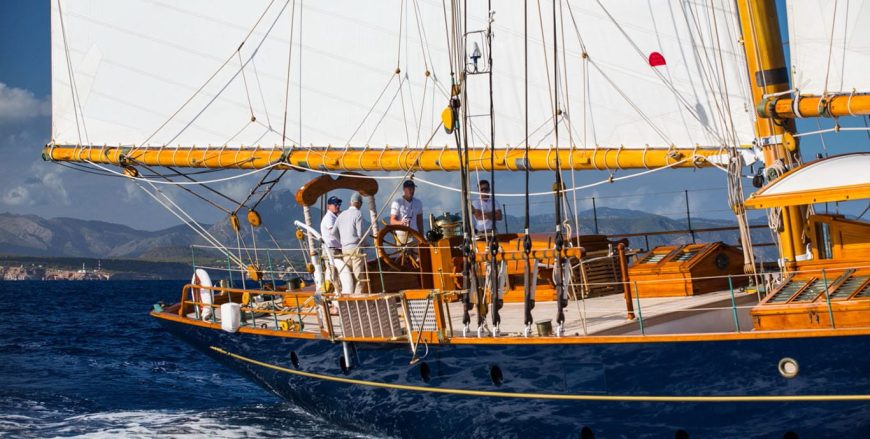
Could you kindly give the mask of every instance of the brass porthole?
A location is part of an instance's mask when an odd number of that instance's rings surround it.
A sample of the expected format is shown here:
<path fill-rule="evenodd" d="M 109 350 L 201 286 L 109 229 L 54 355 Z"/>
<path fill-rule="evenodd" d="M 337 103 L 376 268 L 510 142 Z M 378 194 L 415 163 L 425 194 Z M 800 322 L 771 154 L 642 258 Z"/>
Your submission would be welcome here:
<path fill-rule="evenodd" d="M 799 366 L 796 360 L 789 357 L 785 357 L 780 360 L 778 366 L 779 373 L 786 378 L 793 378 L 798 375 L 799 370 Z"/>

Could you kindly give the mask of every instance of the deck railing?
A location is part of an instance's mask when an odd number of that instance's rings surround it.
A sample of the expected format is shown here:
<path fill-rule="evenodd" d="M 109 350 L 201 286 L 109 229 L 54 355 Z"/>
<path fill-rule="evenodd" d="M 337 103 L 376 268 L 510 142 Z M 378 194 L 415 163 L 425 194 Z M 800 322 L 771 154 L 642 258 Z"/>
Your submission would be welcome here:
<path fill-rule="evenodd" d="M 197 320 L 201 319 L 203 306 L 211 309 L 210 317 L 206 320 L 216 324 L 220 322 L 217 310 L 225 303 L 239 303 L 241 318 L 252 326 L 262 329 L 289 330 L 296 332 L 303 332 L 311 317 L 316 317 L 318 326 L 318 334 L 323 327 L 322 313 L 318 312 L 326 302 L 318 298 L 314 291 L 280 291 L 265 289 L 247 289 L 228 287 L 187 284 L 182 289 L 178 312 L 178 316 L 187 317 L 192 313 Z M 209 294 L 212 302 L 202 300 L 202 294 Z M 328 299 L 328 295 L 323 295 L 323 299 Z"/>
<path fill-rule="evenodd" d="M 239 303 L 245 327 L 271 331 L 287 331 L 335 341 L 382 342 L 406 342 L 416 354 L 422 344 L 448 342 L 453 338 L 469 334 L 454 333 L 454 324 L 462 311 L 464 291 L 408 290 L 397 293 L 348 296 L 329 294 L 319 295 L 312 291 L 277 291 L 266 289 L 248 289 L 217 286 L 209 287 L 189 284 L 184 286 L 177 314 L 192 320 L 202 320 L 201 309 L 206 306 L 213 310 L 207 322 L 221 323 L 217 309 L 225 302 Z M 618 286 L 626 291 L 626 300 L 596 300 L 575 296 L 569 304 L 577 310 L 572 329 L 584 334 L 609 335 L 632 333 L 647 335 L 658 325 L 668 321 L 678 321 L 681 316 L 717 312 L 720 320 L 727 318 L 733 323 L 730 330 L 723 324 L 720 332 L 740 332 L 746 330 L 748 311 L 759 307 L 763 297 L 776 295 L 780 288 L 796 277 L 823 278 L 824 294 L 819 294 L 816 303 L 826 306 L 830 329 L 839 327 L 835 320 L 836 308 L 845 301 L 831 298 L 831 294 L 846 281 L 836 282 L 835 277 L 845 272 L 870 276 L 870 265 L 830 269 L 804 269 L 777 281 L 771 272 L 761 287 L 741 290 L 734 288 L 734 280 L 746 275 L 694 277 L 695 281 L 727 278 L 729 287 L 712 300 L 700 299 L 680 305 L 681 298 L 664 299 L 639 297 L 639 285 L 674 281 L 670 280 L 633 280 L 605 283 Z M 213 293 L 212 303 L 193 297 L 191 292 Z M 870 290 L 854 298 L 859 302 L 870 301 Z M 609 321 L 614 324 L 596 328 L 594 322 Z M 484 328 L 481 336 L 493 336 L 489 328 Z M 518 331 L 508 331 L 505 335 L 519 336 Z M 543 312 L 537 311 L 534 316 L 541 321 Z M 868 285 L 869 281 L 861 277 L 860 285 Z M 663 310 L 663 302 L 675 304 Z M 786 306 L 778 303 L 770 306 Z"/>

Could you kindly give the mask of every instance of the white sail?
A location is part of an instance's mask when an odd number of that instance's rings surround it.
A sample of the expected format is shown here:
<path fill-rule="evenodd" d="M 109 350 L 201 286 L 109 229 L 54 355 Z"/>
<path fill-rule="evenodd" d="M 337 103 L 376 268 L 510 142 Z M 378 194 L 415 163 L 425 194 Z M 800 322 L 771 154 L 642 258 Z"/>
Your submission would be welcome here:
<path fill-rule="evenodd" d="M 870 68 L 870 29 L 867 25 L 870 20 L 870 2 L 863 0 L 796 0 L 788 2 L 787 10 L 789 34 L 789 43 L 793 84 L 803 94 L 821 95 L 825 93 L 851 93 L 853 89 L 860 93 L 870 92 L 870 77 L 867 73 Z"/>
<path fill-rule="evenodd" d="M 339 148 L 436 147 L 453 144 L 454 137 L 437 128 L 450 91 L 449 11 L 443 11 L 443 2 L 435 0 L 362 2 L 346 0 L 316 1 L 144 0 L 54 0 L 52 10 L 53 143 L 67 145 L 75 144 L 173 148 L 178 147 L 307 146 Z M 564 2 L 556 5 L 561 119 L 558 142 L 553 129 L 553 6 L 531 3 L 528 11 L 529 125 L 531 147 L 575 147 L 716 146 L 751 143 L 753 116 L 735 6 L 681 0 L 645 1 Z M 524 11 L 520 1 L 493 1 L 493 87 L 496 148 L 522 147 L 525 132 Z M 469 75 L 467 86 L 472 128 L 471 145 L 481 147 L 490 144 L 488 75 Z M 485 29 L 487 13 L 484 2 L 469 2 L 467 32 Z M 486 54 L 486 43 L 479 32 L 468 37 L 468 56 L 476 44 Z M 485 55 L 479 62 L 479 71 L 487 68 Z"/>

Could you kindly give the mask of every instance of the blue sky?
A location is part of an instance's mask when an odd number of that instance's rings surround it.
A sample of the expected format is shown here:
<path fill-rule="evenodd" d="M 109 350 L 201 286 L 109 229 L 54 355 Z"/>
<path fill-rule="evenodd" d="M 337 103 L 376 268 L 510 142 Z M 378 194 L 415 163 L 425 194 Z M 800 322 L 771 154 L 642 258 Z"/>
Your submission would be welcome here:
<path fill-rule="evenodd" d="M 177 219 L 148 199 L 133 186 L 118 179 L 86 174 L 41 161 L 41 148 L 50 138 L 50 3 L 46 1 L 20 0 L 0 0 L 0 154 L 0 213 L 35 214 L 45 217 L 69 217 L 111 221 L 150 231 L 179 224 Z M 724 189 L 725 177 L 720 170 L 705 169 L 664 172 L 624 182 L 600 186 L 577 194 L 580 209 L 591 208 L 590 197 L 597 197 L 597 207 L 633 208 L 679 218 L 685 215 L 683 190 L 690 189 L 690 204 L 693 217 L 729 218 Z M 801 146 L 804 158 L 808 160 L 818 155 L 870 150 L 870 138 L 865 132 L 851 132 L 821 136 L 804 137 Z M 458 210 L 459 198 L 453 193 L 422 185 L 417 192 L 426 205 L 437 214 L 445 210 Z M 222 219 L 222 213 L 178 193 L 178 199 L 190 206 L 191 211 L 198 220 L 209 223 Z M 498 174 L 496 184 L 498 191 L 519 192 L 523 189 L 521 174 Z M 545 191 L 552 185 L 552 173 L 533 173 L 531 191 Z M 608 176 L 601 172 L 580 172 L 573 175 L 574 184 L 581 185 L 603 180 Z M 281 186 L 294 189 L 315 175 L 294 173 Z M 427 173 L 426 178 L 457 186 L 455 174 Z M 522 216 L 522 200 L 504 199 L 509 214 Z M 552 211 L 552 199 L 534 199 L 533 212 Z M 864 209 L 866 202 L 842 205 L 843 212 L 854 214 Z M 245 192 L 251 184 L 238 183 L 221 187 L 230 192 Z M 845 126 L 864 126 L 865 119 L 843 118 L 840 123 Z M 800 121 L 799 129 L 805 131 L 818 129 L 817 121 Z M 568 186 L 572 185 L 571 173 L 565 176 Z M 822 127 L 831 126 L 831 121 L 820 121 Z M 624 175 L 635 171 L 624 171 L 616 175 Z"/>

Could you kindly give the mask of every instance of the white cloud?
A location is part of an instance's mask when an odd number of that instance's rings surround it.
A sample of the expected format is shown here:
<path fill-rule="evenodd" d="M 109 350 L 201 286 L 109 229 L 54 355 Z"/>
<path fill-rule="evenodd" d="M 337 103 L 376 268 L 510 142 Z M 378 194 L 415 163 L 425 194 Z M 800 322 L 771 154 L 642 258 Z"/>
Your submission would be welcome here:
<path fill-rule="evenodd" d="M 242 202 L 247 197 L 251 190 L 251 189 L 257 182 L 244 182 L 238 179 L 221 183 L 216 189 L 222 193 L 237 201 Z"/>
<path fill-rule="evenodd" d="M 123 185 L 124 189 L 121 198 L 123 202 L 128 203 L 135 202 L 139 202 L 143 200 L 143 195 L 141 189 L 132 181 L 125 181 Z"/>
<path fill-rule="evenodd" d="M 43 116 L 49 116 L 51 112 L 50 98 L 47 97 L 43 99 L 36 98 L 33 93 L 27 90 L 8 86 L 0 81 L 0 123 L 16 122 Z"/>
<path fill-rule="evenodd" d="M 0 201 L 4 204 L 15 206 L 33 204 L 28 189 L 23 186 L 18 186 L 8 190 L 0 197 Z"/>
<path fill-rule="evenodd" d="M 30 176 L 21 183 L 5 191 L 0 198 L 0 202 L 9 206 L 36 205 L 53 205 L 70 206 L 70 199 L 61 175 L 63 170 L 58 167 L 50 167 L 38 162 L 30 167 Z"/>

